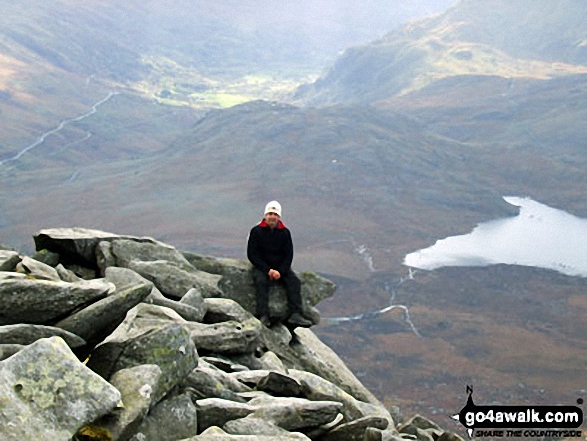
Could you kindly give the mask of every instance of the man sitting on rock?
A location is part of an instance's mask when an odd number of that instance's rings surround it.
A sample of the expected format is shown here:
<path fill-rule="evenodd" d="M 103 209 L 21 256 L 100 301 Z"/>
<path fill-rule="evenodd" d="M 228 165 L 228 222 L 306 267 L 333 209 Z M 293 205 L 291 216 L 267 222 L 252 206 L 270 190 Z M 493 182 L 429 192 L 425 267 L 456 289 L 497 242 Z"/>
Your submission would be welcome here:
<path fill-rule="evenodd" d="M 293 245 L 290 232 L 280 220 L 282 211 L 281 206 L 277 201 L 271 201 L 266 206 L 263 220 L 257 225 L 251 229 L 248 240 L 247 255 L 254 267 L 253 277 L 257 286 L 257 317 L 266 326 L 270 326 L 269 290 L 272 282 L 279 282 L 285 285 L 291 315 L 290 315 L 286 323 L 296 326 L 310 327 L 313 323 L 302 316 L 303 308 L 301 294 L 301 285 L 300 281 L 291 268 L 293 257 Z"/>

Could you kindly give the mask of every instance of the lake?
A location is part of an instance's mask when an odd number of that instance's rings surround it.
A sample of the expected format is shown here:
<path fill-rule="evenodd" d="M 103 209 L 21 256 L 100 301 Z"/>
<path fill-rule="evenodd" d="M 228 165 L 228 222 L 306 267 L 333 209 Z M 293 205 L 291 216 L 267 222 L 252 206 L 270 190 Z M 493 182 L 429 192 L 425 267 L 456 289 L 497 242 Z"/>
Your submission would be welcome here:
<path fill-rule="evenodd" d="M 567 275 L 587 277 L 587 219 L 576 217 L 564 211 L 552 208 L 528 198 L 512 197 L 503 197 L 507 202 L 520 208 L 520 212 L 517 216 L 500 219 L 480 224 L 469 234 L 449 237 L 438 241 L 431 247 L 408 254 L 403 262 L 406 266 L 428 270 L 449 266 L 484 266 L 496 264 L 507 264 L 528 266 L 552 269 Z"/>

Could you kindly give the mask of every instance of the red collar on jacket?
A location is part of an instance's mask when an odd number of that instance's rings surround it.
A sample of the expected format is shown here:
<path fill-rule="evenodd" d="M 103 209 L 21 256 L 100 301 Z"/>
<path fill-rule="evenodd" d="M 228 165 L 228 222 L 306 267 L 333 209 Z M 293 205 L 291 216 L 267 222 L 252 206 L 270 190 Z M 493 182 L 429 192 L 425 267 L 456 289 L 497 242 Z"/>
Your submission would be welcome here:
<path fill-rule="evenodd" d="M 285 229 L 286 227 L 282 222 L 280 219 L 278 222 L 277 228 L 280 229 Z M 259 226 L 264 228 L 269 226 L 266 222 L 264 218 L 259 224 Z"/>

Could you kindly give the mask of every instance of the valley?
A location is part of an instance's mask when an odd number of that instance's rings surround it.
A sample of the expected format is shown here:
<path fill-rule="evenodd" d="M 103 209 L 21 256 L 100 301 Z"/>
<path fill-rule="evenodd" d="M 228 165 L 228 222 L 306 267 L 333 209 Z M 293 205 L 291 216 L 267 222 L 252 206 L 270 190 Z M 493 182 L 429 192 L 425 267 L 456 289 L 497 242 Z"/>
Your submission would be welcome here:
<path fill-rule="evenodd" d="M 425 13 L 445 11 L 425 18 L 402 4 L 378 14 L 383 2 L 369 1 L 364 14 L 380 15 L 377 27 L 349 26 L 362 15 L 350 7 L 328 21 L 328 12 L 288 5 L 299 13 L 289 20 L 275 14 L 274 4 L 260 14 L 245 4 L 231 1 L 213 6 L 179 1 L 174 10 L 152 2 L 101 2 L 100 8 L 59 0 L 59 15 L 48 5 L 21 0 L 2 7 L 0 64 L 0 242 L 31 254 L 33 234 L 42 228 L 80 226 L 122 234 L 151 236 L 184 250 L 225 257 L 245 258 L 246 237 L 268 200 L 278 199 L 284 207 L 284 220 L 293 233 L 296 250 L 295 269 L 317 271 L 339 284 L 336 295 L 319 305 L 324 320 L 315 330 L 380 400 L 406 414 L 421 413 L 458 432 L 460 428 L 450 417 L 466 403 L 466 386 L 473 384 L 477 404 L 572 404 L 586 395 L 584 365 L 587 360 L 585 278 L 564 276 L 549 270 L 505 265 L 410 272 L 402 262 L 406 255 L 448 236 L 467 233 L 481 222 L 515 215 L 518 211 L 502 197 L 517 194 L 587 219 L 587 128 L 587 65 L 584 40 L 587 9 L 583 1 L 565 0 L 561 3 L 460 0 L 431 2 Z M 389 307 L 390 296 L 400 280 L 393 302 L 403 306 L 382 314 L 368 314 Z M 362 320 L 334 320 L 367 313 Z M 421 19 L 398 26 L 406 17 Z"/>

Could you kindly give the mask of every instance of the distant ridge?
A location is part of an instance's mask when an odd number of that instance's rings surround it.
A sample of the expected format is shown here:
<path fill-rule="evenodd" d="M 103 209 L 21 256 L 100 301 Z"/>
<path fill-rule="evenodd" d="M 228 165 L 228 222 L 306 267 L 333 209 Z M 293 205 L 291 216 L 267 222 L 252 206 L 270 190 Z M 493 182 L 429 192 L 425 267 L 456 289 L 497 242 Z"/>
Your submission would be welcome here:
<path fill-rule="evenodd" d="M 440 79 L 457 75 L 491 75 L 509 78 L 529 78 L 544 79 L 587 72 L 587 3 L 579 0 L 547 1 L 463 0 L 444 13 L 409 23 L 381 39 L 368 45 L 349 49 L 340 57 L 328 73 L 313 84 L 299 89 L 296 97 L 312 105 L 325 105 L 341 103 L 370 103 L 424 87 Z"/>

